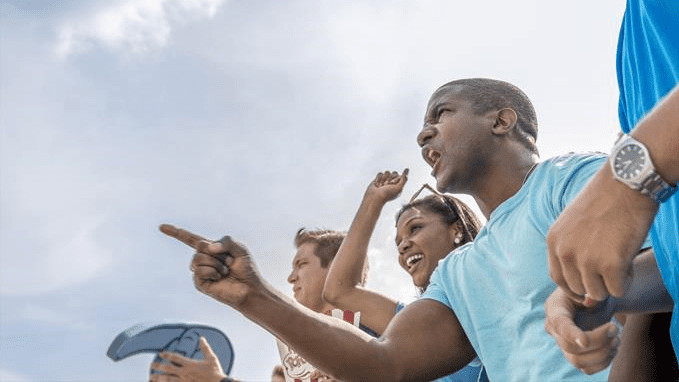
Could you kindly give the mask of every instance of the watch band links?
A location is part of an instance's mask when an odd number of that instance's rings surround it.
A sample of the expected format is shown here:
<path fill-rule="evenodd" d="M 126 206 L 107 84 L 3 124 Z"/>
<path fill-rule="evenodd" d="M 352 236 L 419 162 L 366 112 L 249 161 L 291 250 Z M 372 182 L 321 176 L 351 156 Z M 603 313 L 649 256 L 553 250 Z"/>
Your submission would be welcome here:
<path fill-rule="evenodd" d="M 648 196 L 654 200 L 659 204 L 664 202 L 672 196 L 677 190 L 677 186 L 673 186 L 669 184 L 662 179 L 659 174 L 653 173 L 646 179 L 642 182 L 640 192 Z"/>
<path fill-rule="evenodd" d="M 638 141 L 628 134 L 622 134 L 616 141 L 611 153 L 609 162 L 615 178 L 628 186 L 653 200 L 659 204 L 664 202 L 672 196 L 679 188 L 670 184 L 663 179 L 656 171 L 648 151 L 643 143 Z M 629 179 L 621 177 L 617 172 L 614 164 L 616 155 L 619 151 L 628 144 L 635 145 L 641 148 L 647 161 L 646 168 L 642 170 L 637 179 Z"/>

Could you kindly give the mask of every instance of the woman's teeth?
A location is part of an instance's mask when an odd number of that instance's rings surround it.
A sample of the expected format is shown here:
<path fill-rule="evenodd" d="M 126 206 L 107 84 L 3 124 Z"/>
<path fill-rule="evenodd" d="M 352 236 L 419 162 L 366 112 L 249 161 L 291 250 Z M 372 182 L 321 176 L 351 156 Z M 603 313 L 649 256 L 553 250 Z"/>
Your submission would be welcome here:
<path fill-rule="evenodd" d="M 410 255 L 406 260 L 406 264 L 408 268 L 411 268 L 417 261 L 421 260 L 424 256 L 421 254 Z"/>

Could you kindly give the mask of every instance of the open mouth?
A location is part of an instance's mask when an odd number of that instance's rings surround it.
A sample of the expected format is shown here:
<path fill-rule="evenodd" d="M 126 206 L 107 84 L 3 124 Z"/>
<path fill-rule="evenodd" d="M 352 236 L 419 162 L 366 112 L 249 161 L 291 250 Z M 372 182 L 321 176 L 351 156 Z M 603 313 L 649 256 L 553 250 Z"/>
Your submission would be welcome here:
<path fill-rule="evenodd" d="M 422 149 L 422 155 L 425 161 L 433 168 L 441 157 L 441 153 L 429 147 L 426 147 Z"/>
<path fill-rule="evenodd" d="M 405 263 L 409 271 L 414 267 L 414 265 L 424 258 L 423 254 L 413 254 L 415 255 L 411 255 L 406 259 Z"/>

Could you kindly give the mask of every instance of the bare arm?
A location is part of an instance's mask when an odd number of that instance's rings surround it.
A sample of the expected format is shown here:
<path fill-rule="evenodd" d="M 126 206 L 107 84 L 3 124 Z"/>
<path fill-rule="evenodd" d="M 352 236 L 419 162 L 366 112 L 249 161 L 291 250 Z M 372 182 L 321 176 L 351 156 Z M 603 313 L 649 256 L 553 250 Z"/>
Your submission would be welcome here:
<path fill-rule="evenodd" d="M 251 298 L 241 311 L 247 317 L 284 341 L 312 364 L 343 381 L 415 381 L 430 380 L 449 374 L 462 368 L 476 356 L 454 314 L 446 307 L 432 300 L 421 300 L 411 304 L 392 320 L 382 337 L 375 339 L 351 325 L 311 311 L 270 289 Z"/>
<path fill-rule="evenodd" d="M 163 224 L 161 231 L 188 244 L 194 243 L 197 251 L 191 263 L 194 271 L 194 283 L 198 290 L 232 307 L 285 342 L 312 364 L 341 380 L 348 381 L 415 381 L 430 380 L 450 373 L 463 367 L 474 358 L 475 354 L 454 313 L 442 304 L 431 300 L 421 300 L 409 305 L 405 310 L 394 318 L 381 338 L 374 339 L 350 324 L 310 310 L 296 303 L 276 290 L 261 279 L 245 247 L 226 237 L 217 242 L 208 241 L 186 231 Z"/>
<path fill-rule="evenodd" d="M 656 202 L 615 179 L 609 165 L 605 164 L 555 222 L 547 235 L 550 275 L 558 285 L 570 294 L 590 297 L 587 305 L 593 305 L 598 301 L 603 301 L 608 295 L 623 296 L 630 282 L 632 262 L 645 238 L 658 209 Z M 669 183 L 676 184 L 679 180 L 679 86 L 677 86 L 637 126 L 630 134 L 646 145 L 658 173 Z"/>
<path fill-rule="evenodd" d="M 630 134 L 646 145 L 649 150 L 650 155 L 658 173 L 668 182 L 676 185 L 679 181 L 679 84 L 648 114 L 648 116 L 641 120 Z"/>
<path fill-rule="evenodd" d="M 657 265 L 653 250 L 648 248 L 634 259 L 632 272 L 633 276 L 625 295 L 619 298 L 612 296 L 595 307 L 578 311 L 575 315 L 575 321 L 580 328 L 588 329 L 597 327 L 610 320 L 613 315 L 620 314 L 645 314 L 667 312 L 671 312 L 673 307 L 673 301 L 664 284 Z"/>
<path fill-rule="evenodd" d="M 398 196 L 401 192 L 407 180 L 408 169 L 405 169 L 402 175 L 387 171 L 378 174 L 368 187 L 348 232 L 331 265 L 327 276 L 323 293 L 324 299 L 334 306 L 343 309 L 361 312 L 361 323 L 379 334 L 383 333 L 389 322 L 395 314 L 396 302 L 392 299 L 374 291 L 361 287 L 363 275 L 363 266 L 367 258 L 368 245 L 378 219 L 384 205 Z"/>

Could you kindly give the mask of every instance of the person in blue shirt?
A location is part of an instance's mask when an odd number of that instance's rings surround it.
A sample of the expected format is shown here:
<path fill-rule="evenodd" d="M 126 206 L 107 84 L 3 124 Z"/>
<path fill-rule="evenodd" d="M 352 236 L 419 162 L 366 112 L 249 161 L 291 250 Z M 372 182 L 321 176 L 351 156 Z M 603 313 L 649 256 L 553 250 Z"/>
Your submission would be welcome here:
<path fill-rule="evenodd" d="M 679 358 L 679 193 L 675 193 L 679 175 L 679 40 L 679 2 L 656 0 L 628 0 L 619 35 L 617 58 L 617 70 L 620 93 L 619 116 L 624 142 L 614 145 L 609 163 L 600 170 L 570 207 L 566 209 L 550 230 L 548 236 L 550 273 L 560 288 L 547 307 L 551 323 L 548 328 L 558 341 L 567 356 L 574 364 L 593 363 L 591 350 L 602 345 L 591 337 L 597 331 L 583 332 L 573 324 L 573 314 L 578 305 L 562 299 L 565 294 L 586 307 L 624 305 L 639 312 L 673 310 L 670 333 L 675 354 Z M 640 264 L 636 256 L 642 242 L 649 232 L 655 256 L 656 267 Z M 668 293 L 672 298 L 667 305 L 657 306 Z M 606 360 L 597 360 L 599 367 L 606 367 Z M 607 324 L 596 330 L 606 330 Z M 649 271 L 643 274 L 637 268 Z"/>
<path fill-rule="evenodd" d="M 478 355 L 491 381 L 599 381 L 608 379 L 608 369 L 592 375 L 584 374 L 565 359 L 554 339 L 544 331 L 545 315 L 543 304 L 557 286 L 548 276 L 546 235 L 549 227 L 586 182 L 605 162 L 606 156 L 595 154 L 567 155 L 540 162 L 536 148 L 537 118 L 530 100 L 520 89 L 503 81 L 478 78 L 453 81 L 436 90 L 428 103 L 423 126 L 417 138 L 424 160 L 431 166 L 438 192 L 471 194 L 487 221 L 475 239 L 454 251 L 437 267 L 424 294 L 396 315 L 379 338 L 373 338 L 348 324 L 333 320 L 300 307 L 265 282 L 259 275 L 246 247 L 227 236 L 216 242 L 170 225 L 161 225 L 161 231 L 195 248 L 196 252 L 192 260 L 195 287 L 200 291 L 237 310 L 296 349 L 302 357 L 339 380 L 348 381 L 421 381 L 442 377 L 461 369 Z M 609 342 L 620 341 L 619 332 L 614 329 L 605 336 Z"/>
<path fill-rule="evenodd" d="M 365 323 L 379 333 L 383 333 L 388 324 L 399 311 L 406 305 L 374 290 L 364 288 L 361 284 L 362 265 L 367 261 L 368 245 L 378 219 L 385 204 L 400 195 L 407 181 L 408 168 L 402 174 L 392 171 L 379 172 L 368 186 L 354 219 L 327 275 L 323 295 L 324 299 L 338 308 L 359 311 L 366 317 Z M 431 275 L 440 260 L 456 248 L 474 239 L 481 227 L 480 222 L 471 209 L 455 197 L 438 193 L 417 199 L 418 195 L 429 185 L 425 185 L 414 194 L 409 203 L 403 206 L 396 219 L 396 236 L 398 251 L 398 263 L 409 275 L 420 293 L 426 289 Z M 457 372 L 436 381 L 438 382 L 488 382 L 478 359 Z"/>

